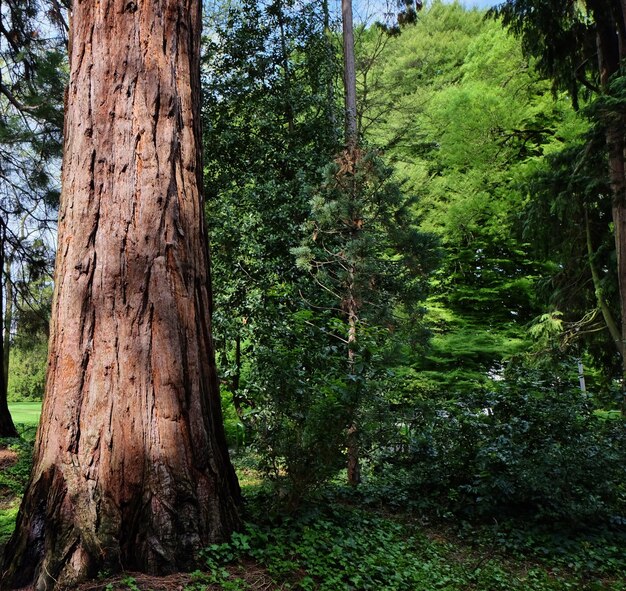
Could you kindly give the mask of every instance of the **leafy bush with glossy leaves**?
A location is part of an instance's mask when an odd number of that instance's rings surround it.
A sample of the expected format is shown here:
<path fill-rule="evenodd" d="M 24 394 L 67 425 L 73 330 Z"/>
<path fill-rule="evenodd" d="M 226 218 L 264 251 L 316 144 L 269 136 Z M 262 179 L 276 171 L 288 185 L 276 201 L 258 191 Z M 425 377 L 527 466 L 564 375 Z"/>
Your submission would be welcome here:
<path fill-rule="evenodd" d="M 581 524 L 606 523 L 622 524 L 626 522 L 626 432 L 622 419 L 609 419 L 595 413 L 589 398 L 578 390 L 563 386 L 557 381 L 548 382 L 535 375 L 526 375 L 502 382 L 493 392 L 446 403 L 423 400 L 415 410 L 406 444 L 401 451 L 379 452 L 374 465 L 374 480 L 393 490 L 403 490 L 401 501 L 443 513 L 448 512 L 463 516 L 484 518 L 521 517 L 539 522 L 559 520 Z"/>

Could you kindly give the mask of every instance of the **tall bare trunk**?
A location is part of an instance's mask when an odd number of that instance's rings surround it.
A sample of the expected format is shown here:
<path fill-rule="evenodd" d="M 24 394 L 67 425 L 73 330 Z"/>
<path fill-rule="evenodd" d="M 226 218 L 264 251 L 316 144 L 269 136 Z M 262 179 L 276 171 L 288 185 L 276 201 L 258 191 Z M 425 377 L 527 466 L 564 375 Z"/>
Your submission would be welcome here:
<path fill-rule="evenodd" d="M 622 389 L 623 398 L 622 409 L 626 413 L 626 358 L 624 354 L 626 342 L 626 136 L 624 130 L 625 120 L 623 114 L 613 112 L 608 114 L 605 131 L 609 168 L 609 176 L 613 197 L 612 213 L 616 251 L 621 317 Z M 622 60 L 626 58 L 624 44 L 618 41 L 617 30 L 624 30 L 624 14 L 619 17 L 608 9 L 606 5 L 600 5 L 595 9 L 594 16 L 596 21 L 598 58 L 601 85 L 604 92 L 610 93 L 610 83 L 613 76 L 619 73 Z"/>
<path fill-rule="evenodd" d="M 2 358 L 4 378 L 4 391 L 8 393 L 8 382 L 10 361 L 11 339 L 11 332 L 13 320 L 13 286 L 11 278 L 11 257 L 6 257 L 5 266 L 6 289 L 5 296 L 5 309 L 3 323 L 4 327 L 3 340 L 3 351 Z"/>
<path fill-rule="evenodd" d="M 328 114 L 328 121 L 333 132 L 333 138 L 335 137 L 334 132 L 336 128 L 335 105 L 335 84 L 331 74 L 335 57 L 335 49 L 333 45 L 333 35 L 330 24 L 330 13 L 328 0 L 322 0 L 322 5 L 325 43 L 326 57 L 326 64 L 329 69 L 326 75 L 326 106 Z"/>
<path fill-rule="evenodd" d="M 0 437 L 17 437 L 18 434 L 14 424 L 8 407 L 7 394 L 8 377 L 5 371 L 4 356 L 5 358 L 5 350 L 4 335 L 0 335 L 0 433 Z M 5 267 L 6 229 L 3 220 L 0 220 L 0 312 L 2 311 L 3 293 L 3 271 Z M 9 302 L 7 297 L 7 307 Z"/>
<path fill-rule="evenodd" d="M 359 140 L 357 117 L 356 74 L 352 0 L 342 0 L 342 15 L 344 82 L 345 128 L 346 157 L 355 169 L 360 155 L 358 148 Z M 351 265 L 347 289 L 343 304 L 344 311 L 348 319 L 348 367 L 350 375 L 354 373 L 355 359 L 355 349 L 357 341 L 358 307 L 354 292 L 354 288 L 357 270 Z M 347 429 L 347 473 L 349 485 L 357 486 L 360 481 L 360 459 L 358 435 L 358 427 L 356 419 L 356 400 L 354 406 L 350 413 L 350 423 Z M 358 190 L 355 183 L 354 174 L 349 178 L 352 185 L 350 198 L 354 200 L 354 192 Z M 358 231 L 357 226 L 353 224 L 353 232 Z M 356 218 L 360 217 L 358 212 L 353 212 Z"/>
<path fill-rule="evenodd" d="M 281 54 L 280 60 L 282 65 L 285 84 L 285 94 L 286 98 L 285 102 L 284 111 L 289 133 L 292 134 L 295 128 L 294 113 L 291 92 L 291 72 L 289 64 L 289 59 L 287 47 L 287 42 L 285 30 L 285 19 L 282 0 L 276 0 L 275 5 L 276 15 L 278 20 L 280 36 Z"/>
<path fill-rule="evenodd" d="M 346 143 L 349 148 L 357 147 L 358 141 L 357 114 L 356 81 L 356 73 L 354 47 L 353 12 L 351 0 L 342 0 L 343 55 L 344 59 L 345 130 L 345 135 Z"/>
<path fill-rule="evenodd" d="M 357 400 L 353 401 L 353 407 L 350 411 L 350 423 L 347 430 L 347 473 L 348 483 L 353 486 L 357 486 L 361 480 L 359 435 L 358 428 L 358 423 L 356 419 L 356 412 Z M 355 349 L 357 342 L 358 305 L 353 293 L 354 280 L 355 276 L 355 268 L 351 267 L 350 272 L 348 294 L 344 303 L 344 307 L 348 320 L 348 362 L 349 372 L 352 376 L 355 371 Z"/>
<path fill-rule="evenodd" d="M 613 204 L 612 213 L 614 228 L 618 273 L 619 295 L 621 314 L 621 345 L 622 367 L 622 409 L 626 414 L 626 358 L 624 354 L 626 341 L 626 176 L 624 152 L 626 144 L 623 128 L 619 129 L 611 127 L 607 130 L 607 142 L 609 150 L 609 169 L 611 183 L 613 191 Z"/>
<path fill-rule="evenodd" d="M 210 331 L 210 290 L 201 183 L 199 92 L 200 0 L 113 1 L 74 2 L 71 22 L 70 83 L 67 97 L 64 164 L 47 385 L 31 478 L 5 558 L 2 589 L 68 587 L 103 570 L 130 569 L 163 573 L 194 567 L 194 554 L 206 544 L 226 539 L 237 525 L 238 484 L 227 455 Z"/>
<path fill-rule="evenodd" d="M 624 353 L 622 335 L 619 327 L 614 318 L 602 292 L 601 279 L 594 261 L 594 254 L 589 219 L 586 207 L 584 214 L 588 264 L 589 265 L 597 303 L 609 332 L 622 359 L 624 358 Z"/>

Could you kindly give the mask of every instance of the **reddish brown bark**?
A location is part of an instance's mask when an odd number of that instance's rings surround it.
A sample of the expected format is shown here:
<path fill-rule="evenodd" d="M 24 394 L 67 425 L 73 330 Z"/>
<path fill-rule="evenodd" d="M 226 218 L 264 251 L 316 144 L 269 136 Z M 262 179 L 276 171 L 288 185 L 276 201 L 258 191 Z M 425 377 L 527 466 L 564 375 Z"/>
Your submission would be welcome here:
<path fill-rule="evenodd" d="M 67 97 L 63 185 L 47 386 L 31 478 L 5 558 L 2 590 L 66 588 L 103 570 L 135 569 L 155 574 L 194 567 L 194 553 L 208 543 L 226 539 L 238 524 L 237 508 L 239 488 L 227 455 L 210 333 L 208 260 L 201 194 L 199 91 L 200 0 L 74 0 L 71 22 L 70 81 Z"/>

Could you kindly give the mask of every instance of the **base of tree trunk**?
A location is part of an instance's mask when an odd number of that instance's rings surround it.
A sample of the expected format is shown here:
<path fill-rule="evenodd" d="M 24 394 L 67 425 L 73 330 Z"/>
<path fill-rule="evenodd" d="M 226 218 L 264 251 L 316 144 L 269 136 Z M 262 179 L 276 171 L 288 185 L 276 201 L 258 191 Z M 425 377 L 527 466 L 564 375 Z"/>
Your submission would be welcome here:
<path fill-rule="evenodd" d="M 156 575 L 191 571 L 198 567 L 197 557 L 199 551 L 211 544 L 225 541 L 240 525 L 237 509 L 231 494 L 222 494 L 221 499 L 198 496 L 173 482 L 166 497 L 153 497 L 146 491 L 126 507 L 117 507 L 102 497 L 89 507 L 83 494 L 70 493 L 68 483 L 62 469 L 53 466 L 36 477 L 29 487 L 30 493 L 20 511 L 16 526 L 16 532 L 6 548 L 6 558 L 14 557 L 4 568 L 0 587 L 3 591 L 25 589 L 36 591 L 71 589 L 80 583 L 102 574 L 130 570 Z M 217 488 L 228 488 L 228 482 L 217 482 Z M 93 496 L 98 497 L 99 491 L 93 489 Z"/>
<path fill-rule="evenodd" d="M 19 437 L 19 435 L 12 419 L 5 396 L 0 395 L 0 437 L 7 438 Z"/>

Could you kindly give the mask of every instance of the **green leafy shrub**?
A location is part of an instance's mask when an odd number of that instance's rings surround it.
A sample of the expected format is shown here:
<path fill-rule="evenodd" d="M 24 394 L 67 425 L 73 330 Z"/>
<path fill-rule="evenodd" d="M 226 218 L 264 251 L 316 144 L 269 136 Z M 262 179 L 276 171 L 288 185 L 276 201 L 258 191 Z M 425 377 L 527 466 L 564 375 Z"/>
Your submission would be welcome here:
<path fill-rule="evenodd" d="M 306 492 L 310 492 L 336 474 L 344 464 L 343 448 L 351 390 L 346 378 L 345 360 L 337 355 L 337 344 L 333 334 L 332 319 L 329 314 L 319 314 L 314 318 L 313 313 L 304 310 L 292 314 L 289 319 L 274 328 L 273 332 L 257 350 L 258 361 L 250 382 L 250 392 L 258 405 L 250 419 L 254 432 L 254 445 L 260 453 L 262 472 L 277 486 L 281 498 L 286 497 L 290 503 L 297 504 Z"/>
<path fill-rule="evenodd" d="M 626 516 L 626 436 L 622 420 L 605 420 L 595 414 L 588 398 L 578 390 L 529 378 L 504 381 L 491 393 L 444 404 L 424 401 L 415 409 L 406 446 L 378 451 L 374 467 L 375 482 L 383 484 L 382 493 L 395 503 L 407 502 L 424 509 L 433 509 L 466 517 L 485 518 L 520 517 L 538 522 L 559 520 L 582 524 L 603 523 L 623 524 Z M 402 491 L 399 496 L 392 491 Z"/>
<path fill-rule="evenodd" d="M 237 413 L 232 400 L 232 392 L 221 390 L 221 405 L 223 421 L 227 443 L 229 448 L 237 450 L 245 443 L 245 427 Z"/>
<path fill-rule="evenodd" d="M 600 528 L 588 528 L 585 532 L 573 526 L 565 527 L 561 525 L 557 528 L 534 524 L 510 522 L 506 524 L 492 524 L 478 528 L 465 523 L 459 530 L 461 537 L 469 542 L 482 546 L 495 545 L 508 555 L 518 557 L 526 560 L 531 559 L 550 566 L 553 571 L 565 571 L 578 573 L 587 578 L 593 573 L 597 576 L 613 577 L 616 573 L 623 578 L 626 571 L 626 556 L 623 551 L 626 544 L 626 531 L 617 529 Z"/>

